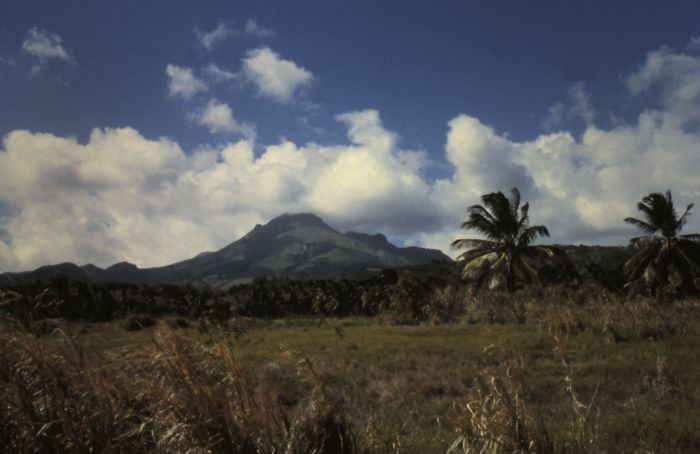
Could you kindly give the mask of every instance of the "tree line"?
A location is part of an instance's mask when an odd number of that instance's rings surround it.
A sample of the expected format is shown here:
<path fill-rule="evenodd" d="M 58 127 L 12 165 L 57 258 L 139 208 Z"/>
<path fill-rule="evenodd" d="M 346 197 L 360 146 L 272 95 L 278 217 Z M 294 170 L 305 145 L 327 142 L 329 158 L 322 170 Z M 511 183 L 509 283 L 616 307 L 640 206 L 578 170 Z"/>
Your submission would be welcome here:
<path fill-rule="evenodd" d="M 500 191 L 483 195 L 480 203 L 468 207 L 468 218 L 461 227 L 481 234 L 484 238 L 461 238 L 454 241 L 451 246 L 466 250 L 457 259 L 462 265 L 464 278 L 479 287 L 485 286 L 491 289 L 503 288 L 511 292 L 520 287 L 531 284 L 542 285 L 540 275 L 546 264 L 563 269 L 570 267 L 570 260 L 562 249 L 556 247 L 532 245 L 538 237 L 549 237 L 549 230 L 544 225 L 531 225 L 529 218 L 529 203 L 521 204 L 521 196 L 518 188 L 512 188 L 510 199 Z M 697 295 L 700 290 L 700 234 L 680 234 L 694 206 L 690 203 L 680 217 L 675 209 L 671 191 L 664 193 L 657 192 L 646 195 L 637 206 L 644 219 L 629 217 L 623 221 L 640 229 L 644 235 L 630 239 L 630 245 L 636 252 L 624 265 L 625 289 L 631 293 L 647 293 L 658 296 L 680 296 Z"/>

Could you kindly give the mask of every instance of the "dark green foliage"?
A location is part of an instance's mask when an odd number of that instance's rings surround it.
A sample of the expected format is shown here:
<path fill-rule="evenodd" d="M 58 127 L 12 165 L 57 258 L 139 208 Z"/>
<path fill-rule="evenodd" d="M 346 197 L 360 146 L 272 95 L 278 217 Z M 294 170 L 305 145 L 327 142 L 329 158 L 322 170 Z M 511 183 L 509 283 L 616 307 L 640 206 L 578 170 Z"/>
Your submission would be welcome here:
<path fill-rule="evenodd" d="M 436 318 L 434 311 L 430 309 L 433 292 L 451 282 L 452 274 L 439 268 L 437 272 L 425 271 L 420 272 L 387 270 L 363 279 L 354 280 L 344 279 L 298 280 L 262 278 L 222 290 L 186 285 L 156 285 L 88 284 L 63 280 L 32 284 L 0 290 L 0 312 L 10 313 L 25 321 L 26 326 L 37 320 L 59 318 L 70 320 L 103 321 L 115 318 L 124 318 L 125 329 L 138 329 L 146 326 L 138 320 L 146 315 L 153 319 L 171 315 L 177 317 L 204 318 L 216 324 L 224 323 L 233 316 L 272 318 L 305 315 L 338 316 L 374 316 L 387 310 L 403 318 L 419 321 Z"/>
<path fill-rule="evenodd" d="M 631 239 L 630 243 L 638 252 L 624 265 L 628 281 L 627 287 L 631 291 L 645 290 L 660 296 L 697 294 L 699 289 L 695 279 L 700 276 L 700 234 L 679 235 L 686 222 L 694 204 L 689 204 L 683 214 L 679 217 L 674 207 L 671 191 L 664 193 L 652 193 L 644 197 L 637 207 L 643 214 L 644 220 L 629 217 L 624 220 L 643 231 L 646 235 Z"/>
<path fill-rule="evenodd" d="M 483 205 L 474 205 L 468 208 L 469 219 L 462 224 L 462 228 L 475 230 L 487 239 L 468 238 L 458 239 L 452 243 L 452 247 L 468 249 L 457 258 L 464 264 L 464 276 L 476 282 L 478 287 L 484 284 L 491 289 L 504 287 L 510 291 L 515 290 L 518 282 L 541 284 L 538 268 L 542 261 L 549 259 L 568 264 L 568 259 L 563 251 L 558 251 L 551 247 L 537 246 L 530 245 L 536 238 L 549 235 L 547 228 L 541 225 L 531 226 L 528 215 L 529 204 L 520 205 L 520 194 L 518 188 L 512 188 L 512 199 L 508 199 L 502 192 L 485 194 L 481 198 Z"/>

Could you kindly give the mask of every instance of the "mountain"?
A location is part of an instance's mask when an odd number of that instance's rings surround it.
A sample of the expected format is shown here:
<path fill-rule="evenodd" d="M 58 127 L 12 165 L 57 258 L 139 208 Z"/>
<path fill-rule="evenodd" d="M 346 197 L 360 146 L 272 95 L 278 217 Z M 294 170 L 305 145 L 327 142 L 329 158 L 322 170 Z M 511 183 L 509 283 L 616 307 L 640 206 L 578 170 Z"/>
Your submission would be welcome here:
<path fill-rule="evenodd" d="M 449 257 L 437 250 L 414 247 L 401 248 L 393 245 L 381 234 L 372 235 L 355 232 L 340 233 L 328 225 L 318 216 L 306 213 L 302 214 L 286 214 L 273 219 L 265 225 L 258 225 L 242 238 L 217 251 L 201 253 L 190 259 L 162 267 L 140 269 L 131 263 L 122 262 L 103 270 L 93 265 L 78 266 L 70 263 L 42 267 L 34 271 L 22 273 L 7 273 L 0 276 L 0 285 L 22 284 L 39 280 L 46 280 L 64 276 L 72 280 L 92 282 L 147 283 L 169 283 L 204 282 L 214 286 L 222 286 L 251 279 L 260 276 L 281 276 L 293 278 L 325 278 L 346 276 L 371 270 L 424 264 L 436 261 L 450 261 Z"/>

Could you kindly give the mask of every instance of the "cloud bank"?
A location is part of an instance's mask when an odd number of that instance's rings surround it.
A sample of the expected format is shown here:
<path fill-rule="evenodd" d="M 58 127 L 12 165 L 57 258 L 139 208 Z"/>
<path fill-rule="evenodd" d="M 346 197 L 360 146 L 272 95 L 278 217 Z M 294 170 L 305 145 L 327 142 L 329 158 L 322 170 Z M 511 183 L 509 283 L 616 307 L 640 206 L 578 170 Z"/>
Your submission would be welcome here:
<path fill-rule="evenodd" d="M 340 230 L 380 231 L 410 243 L 440 248 L 447 252 L 452 239 L 470 234 L 459 230 L 467 206 L 478 202 L 480 194 L 519 186 L 525 200 L 530 200 L 532 221 L 549 226 L 553 242 L 623 244 L 636 232 L 621 221 L 625 216 L 637 216 L 635 205 L 648 192 L 672 189 L 678 206 L 699 201 L 700 139 L 697 120 L 700 113 L 700 58 L 661 49 L 649 53 L 641 66 L 623 79 L 632 97 L 646 97 L 651 106 L 630 123 L 603 130 L 590 123 L 579 138 L 566 131 L 542 134 L 529 141 L 515 142 L 473 116 L 460 115 L 448 121 L 444 157 L 453 170 L 449 176 L 434 181 L 423 176 L 432 163 L 425 152 L 401 148 L 398 134 L 385 128 L 376 110 L 349 112 L 336 117 L 348 132 L 345 142 L 328 145 L 282 141 L 257 151 L 251 138 L 186 152 L 168 138 L 149 139 L 132 129 L 95 129 L 86 143 L 49 134 L 15 130 L 4 136 L 0 151 L 0 268 L 6 271 L 33 268 L 43 264 L 70 261 L 105 266 L 124 259 L 142 266 L 162 265 L 220 247 L 240 237 L 256 225 L 284 212 L 314 211 Z M 198 119 L 214 132 L 240 128 L 229 106 L 212 98 Z M 571 92 L 572 102 L 589 108 L 580 112 L 594 112 L 586 98 Z M 685 227 L 688 232 L 700 230 L 697 216 Z"/>

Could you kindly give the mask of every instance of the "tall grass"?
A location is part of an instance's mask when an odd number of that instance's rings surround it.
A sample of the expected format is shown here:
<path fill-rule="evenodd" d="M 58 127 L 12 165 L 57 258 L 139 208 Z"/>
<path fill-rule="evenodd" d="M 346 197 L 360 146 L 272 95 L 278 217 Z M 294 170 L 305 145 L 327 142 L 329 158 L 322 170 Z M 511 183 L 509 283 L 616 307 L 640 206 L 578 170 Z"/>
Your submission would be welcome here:
<path fill-rule="evenodd" d="M 496 292 L 483 292 L 469 296 L 446 296 L 453 298 L 462 298 L 462 318 L 469 323 L 502 324 L 532 324 L 551 334 L 565 333 L 574 334 L 587 331 L 605 335 L 613 342 L 651 339 L 656 340 L 675 334 L 700 334 L 700 299 L 696 297 L 670 301 L 662 301 L 655 298 L 641 296 L 627 297 L 605 291 L 597 287 L 570 288 L 560 286 L 540 289 L 524 289 L 514 293 Z"/>
<path fill-rule="evenodd" d="M 414 369 L 394 364 L 395 353 L 386 348 L 368 357 L 377 348 L 335 326 L 325 355 L 340 356 L 347 368 L 328 369 L 320 353 L 313 356 L 321 375 L 303 355 L 292 353 L 298 371 L 285 369 L 266 386 L 261 374 L 245 368 L 235 353 L 252 334 L 272 336 L 256 324 L 274 327 L 276 322 L 244 318 L 231 319 L 226 330 L 199 319 L 199 333 L 222 330 L 233 337 L 228 344 L 211 333 L 205 342 L 197 342 L 194 330 L 173 330 L 188 323 L 175 317 L 156 322 L 155 318 L 128 317 L 122 329 L 153 323 L 151 342 L 126 349 L 110 348 L 101 352 L 87 351 L 69 333 L 40 338 L 45 329 L 32 331 L 37 321 L 19 323 L 16 318 L 0 316 L 0 444 L 7 452 L 127 452 L 354 453 L 370 447 L 381 452 L 415 452 L 408 444 L 416 441 L 401 431 L 401 417 L 419 419 L 411 412 L 386 422 L 388 412 L 364 414 L 371 419 L 362 421 L 324 387 L 324 380 L 341 394 L 356 388 L 378 386 L 377 403 L 409 400 L 422 392 L 441 394 L 436 404 L 447 407 L 455 399 L 457 440 L 450 449 L 452 453 L 521 452 L 602 452 L 599 440 L 625 444 L 639 432 L 639 447 L 658 448 L 673 439 L 666 432 L 680 421 L 697 397 L 690 373 L 678 378 L 677 355 L 656 350 L 655 362 L 631 356 L 647 354 L 650 346 L 674 342 L 673 335 L 700 334 L 700 299 L 689 299 L 666 302 L 640 297 L 632 299 L 595 289 L 558 287 L 522 290 L 512 294 L 497 292 L 470 293 L 459 285 L 433 289 L 414 281 L 402 280 L 403 292 L 389 295 L 386 310 L 396 321 L 411 320 L 415 323 L 459 321 L 463 324 L 438 327 L 416 326 L 386 329 L 385 340 L 403 333 L 452 332 L 479 333 L 474 339 L 464 338 L 467 352 L 475 342 L 499 342 L 493 336 L 513 333 L 518 344 L 526 340 L 534 351 L 485 353 L 484 367 L 456 367 L 457 374 L 443 369 L 451 356 L 417 336 L 414 343 L 407 340 L 412 355 L 424 353 L 442 358 L 443 370 L 431 370 L 432 363 L 416 360 Z M 621 354 L 641 372 L 621 389 L 610 384 L 622 369 L 609 353 Z M 271 387 L 296 372 L 307 382 L 305 386 L 290 386 L 294 395 L 277 394 Z M 430 377 L 430 384 L 454 385 L 454 392 L 413 385 L 418 370 Z M 609 351 L 583 365 L 569 349 L 579 351 L 602 348 Z M 697 439 L 685 425 L 678 432 L 678 446 L 697 447 Z M 383 367 L 377 359 L 390 355 L 387 370 L 373 378 L 361 375 Z M 348 398 L 349 409 L 376 407 Z M 439 438 L 440 447 L 452 438 L 451 426 Z M 473 361 L 460 349 L 455 363 Z M 602 409 L 602 435 L 598 426 L 598 401 Z M 447 421 L 448 411 L 430 409 Z M 472 370 L 481 377 L 471 386 Z M 673 405 L 686 405 L 679 411 L 666 410 Z M 314 328 L 305 336 L 312 337 L 320 332 Z M 604 427 L 617 423 L 631 428 Z M 603 380 L 598 397 L 596 382 Z M 548 383 L 533 383 L 533 376 Z M 554 388 L 567 392 L 552 395 Z M 375 331 L 382 329 L 365 320 Z"/>
<path fill-rule="evenodd" d="M 153 347 L 140 350 L 121 358 L 89 358 L 68 335 L 48 348 L 34 336 L 25 332 L 13 319 L 3 319 L 0 323 L 0 443 L 7 452 L 139 452 L 316 453 L 351 453 L 359 451 L 357 436 L 345 419 L 338 403 L 329 398 L 308 361 L 304 360 L 304 368 L 313 386 L 312 392 L 291 409 L 280 403 L 275 394 L 252 381 L 234 354 L 221 344 L 207 346 L 193 343 L 187 337 L 160 326 Z"/>
<path fill-rule="evenodd" d="M 448 454 L 544 453 L 571 453 L 580 454 L 601 452 L 595 409 L 595 402 L 598 389 L 586 400 L 576 388 L 575 372 L 569 361 L 567 350 L 567 339 L 555 336 L 556 352 L 560 358 L 565 375 L 564 380 L 570 408 L 562 415 L 566 421 L 560 422 L 552 429 L 553 421 L 532 406 L 528 399 L 528 382 L 526 378 L 526 360 L 522 357 L 511 357 L 508 352 L 497 351 L 496 366 L 484 368 L 477 383 L 475 395 L 463 402 L 460 407 L 461 412 L 456 422 L 458 437 L 448 450 Z"/>

